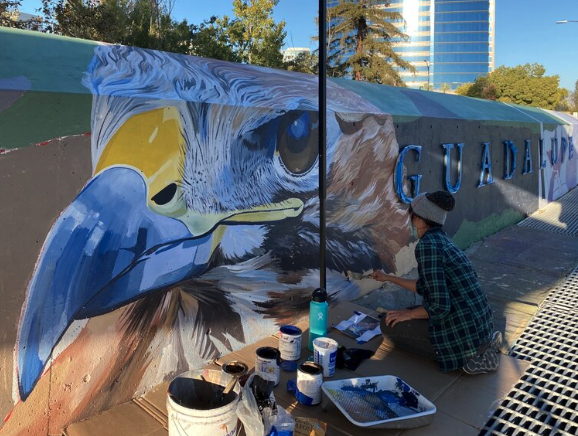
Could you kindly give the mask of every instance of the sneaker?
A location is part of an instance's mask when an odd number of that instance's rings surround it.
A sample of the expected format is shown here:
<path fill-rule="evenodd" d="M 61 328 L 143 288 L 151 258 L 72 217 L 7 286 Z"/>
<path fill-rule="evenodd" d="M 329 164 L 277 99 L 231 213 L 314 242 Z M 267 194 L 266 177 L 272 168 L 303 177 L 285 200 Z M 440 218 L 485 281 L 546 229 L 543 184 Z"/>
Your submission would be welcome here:
<path fill-rule="evenodd" d="M 491 341 L 482 345 L 478 351 L 461 369 L 464 372 L 468 374 L 481 374 L 496 371 L 499 365 L 499 350 L 501 346 L 502 340 L 501 332 L 497 331 L 493 334 Z"/>
<path fill-rule="evenodd" d="M 500 354 L 503 339 L 502 334 L 500 331 L 495 331 L 490 342 L 490 348 L 494 350 L 496 353 Z"/>

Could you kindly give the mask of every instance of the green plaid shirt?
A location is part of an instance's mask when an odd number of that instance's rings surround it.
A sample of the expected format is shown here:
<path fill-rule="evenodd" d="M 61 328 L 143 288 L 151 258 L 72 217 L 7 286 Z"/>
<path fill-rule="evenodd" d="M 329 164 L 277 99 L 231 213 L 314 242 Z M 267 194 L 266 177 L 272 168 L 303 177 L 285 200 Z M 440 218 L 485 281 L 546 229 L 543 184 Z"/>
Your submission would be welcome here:
<path fill-rule="evenodd" d="M 423 297 L 423 304 L 429 316 L 429 336 L 437 356 L 441 371 L 451 371 L 461 368 L 476 352 L 482 343 L 490 340 L 493 332 L 493 319 L 488 300 L 479 283 L 477 274 L 465 253 L 457 247 L 450 237 L 440 228 L 432 228 L 423 235 L 415 249 L 415 254 L 418 265 L 419 278 L 416 285 L 416 292 Z"/>

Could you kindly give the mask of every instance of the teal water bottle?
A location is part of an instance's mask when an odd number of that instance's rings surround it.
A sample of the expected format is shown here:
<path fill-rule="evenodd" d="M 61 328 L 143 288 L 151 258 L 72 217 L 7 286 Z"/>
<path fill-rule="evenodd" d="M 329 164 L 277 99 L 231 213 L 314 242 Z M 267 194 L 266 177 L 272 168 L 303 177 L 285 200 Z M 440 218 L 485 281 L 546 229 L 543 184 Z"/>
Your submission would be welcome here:
<path fill-rule="evenodd" d="M 327 293 L 323 288 L 318 288 L 313 292 L 310 304 L 309 334 L 308 349 L 313 352 L 313 341 L 317 338 L 326 336 L 328 327 L 327 320 L 328 310 Z"/>

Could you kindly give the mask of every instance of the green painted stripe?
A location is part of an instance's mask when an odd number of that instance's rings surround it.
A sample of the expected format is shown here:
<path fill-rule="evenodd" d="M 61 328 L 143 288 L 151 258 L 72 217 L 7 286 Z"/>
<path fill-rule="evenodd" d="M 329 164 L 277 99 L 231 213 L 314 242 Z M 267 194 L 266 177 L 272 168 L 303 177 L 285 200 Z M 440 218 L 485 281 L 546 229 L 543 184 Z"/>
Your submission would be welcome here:
<path fill-rule="evenodd" d="M 92 96 L 85 94 L 51 93 L 45 92 L 27 92 L 24 96 L 0 114 L 0 148 L 13 149 L 29 146 L 45 141 L 64 136 L 82 134 L 90 131 Z"/>
<path fill-rule="evenodd" d="M 455 235 L 452 237 L 454 241 L 460 248 L 465 249 L 473 243 L 497 232 L 509 226 L 517 223 L 526 217 L 524 214 L 514 209 L 506 209 L 500 214 L 493 214 L 477 222 L 468 221 L 464 219 Z"/>

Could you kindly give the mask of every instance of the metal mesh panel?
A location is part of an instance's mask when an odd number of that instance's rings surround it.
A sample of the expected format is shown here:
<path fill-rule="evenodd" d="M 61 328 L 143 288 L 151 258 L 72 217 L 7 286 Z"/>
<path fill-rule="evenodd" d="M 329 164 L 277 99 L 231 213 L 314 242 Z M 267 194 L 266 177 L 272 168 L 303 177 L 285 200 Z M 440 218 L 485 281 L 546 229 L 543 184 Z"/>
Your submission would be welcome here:
<path fill-rule="evenodd" d="M 530 360 L 531 364 L 482 429 L 479 435 L 578 435 L 578 267 L 562 283 L 550 293 L 524 332 L 510 350 L 510 355 L 526 360 Z"/>

